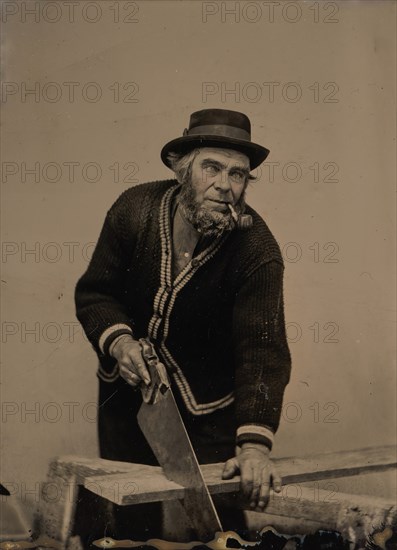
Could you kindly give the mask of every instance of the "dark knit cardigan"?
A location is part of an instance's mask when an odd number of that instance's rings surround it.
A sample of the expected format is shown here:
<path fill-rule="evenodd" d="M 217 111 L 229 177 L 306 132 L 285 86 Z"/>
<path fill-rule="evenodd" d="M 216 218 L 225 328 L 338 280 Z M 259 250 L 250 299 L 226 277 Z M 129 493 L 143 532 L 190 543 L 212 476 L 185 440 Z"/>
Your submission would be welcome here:
<path fill-rule="evenodd" d="M 234 402 L 237 425 L 237 443 L 256 441 L 271 445 L 279 423 L 284 391 L 290 375 L 290 356 L 286 336 L 283 307 L 283 263 L 279 247 L 264 221 L 253 209 L 247 206 L 247 212 L 253 216 L 253 226 L 248 230 L 235 230 L 217 239 L 194 257 L 176 279 L 172 280 L 172 240 L 171 204 L 180 187 L 174 179 L 139 185 L 126 190 L 108 211 L 98 242 L 87 270 L 78 282 L 75 295 L 77 315 L 100 360 L 98 375 L 104 380 L 111 382 L 119 376 L 116 362 L 109 354 L 109 345 L 120 334 L 131 333 L 137 338 L 149 336 L 166 366 L 189 412 L 194 415 L 209 414 Z"/>

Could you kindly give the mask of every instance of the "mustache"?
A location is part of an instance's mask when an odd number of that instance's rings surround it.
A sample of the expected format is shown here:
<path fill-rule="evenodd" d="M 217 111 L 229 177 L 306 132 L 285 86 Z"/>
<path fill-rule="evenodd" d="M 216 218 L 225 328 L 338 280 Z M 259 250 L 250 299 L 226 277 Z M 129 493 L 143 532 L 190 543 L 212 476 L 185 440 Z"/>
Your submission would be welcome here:
<path fill-rule="evenodd" d="M 209 198 L 211 201 L 216 202 L 223 204 L 232 205 L 233 203 L 232 201 L 224 200 L 221 198 L 216 197 L 218 198 L 206 197 Z"/>
<path fill-rule="evenodd" d="M 206 198 L 214 202 L 227 205 L 229 210 L 222 215 L 232 217 L 234 221 L 236 221 L 236 217 L 244 213 L 246 205 L 245 198 L 246 194 L 245 189 L 239 198 L 236 202 L 227 199 L 223 197 L 215 196 L 208 196 Z M 196 192 L 190 180 L 187 180 L 182 186 L 179 196 L 179 202 L 184 205 L 184 207 L 192 211 L 197 210 L 203 207 L 197 200 Z"/>
<path fill-rule="evenodd" d="M 219 237 L 226 231 L 231 231 L 238 224 L 232 215 L 230 209 L 230 204 L 228 204 L 229 208 L 223 212 L 215 211 L 208 209 L 197 200 L 197 192 L 190 180 L 183 183 L 179 194 L 178 201 L 186 218 L 202 235 L 210 237 Z M 241 210 L 245 206 L 244 198 L 240 196 L 240 200 L 234 205 L 234 209 Z M 214 200 L 224 204 L 231 202 L 222 197 L 217 196 Z"/>

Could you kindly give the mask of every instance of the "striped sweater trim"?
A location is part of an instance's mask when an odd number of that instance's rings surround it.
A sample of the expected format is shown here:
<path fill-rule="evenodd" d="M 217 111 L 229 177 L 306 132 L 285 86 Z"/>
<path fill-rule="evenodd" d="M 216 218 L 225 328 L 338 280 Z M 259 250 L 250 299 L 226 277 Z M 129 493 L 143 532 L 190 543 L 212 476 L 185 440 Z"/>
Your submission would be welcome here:
<path fill-rule="evenodd" d="M 179 184 L 168 189 L 164 195 L 161 202 L 159 216 L 159 220 L 161 249 L 160 285 L 155 297 L 153 307 L 154 313 L 149 323 L 148 332 L 153 338 L 157 338 L 158 330 L 161 324 L 161 320 L 158 315 L 164 309 L 167 298 L 167 290 L 172 286 L 171 270 L 172 252 L 171 237 L 169 224 L 167 219 L 169 215 L 169 208 L 172 196 L 175 191 L 181 185 Z"/>
<path fill-rule="evenodd" d="M 237 430 L 236 437 L 236 441 L 238 445 L 240 445 L 246 442 L 256 442 L 261 443 L 265 445 L 271 450 L 274 442 L 274 434 L 272 430 L 266 426 L 254 424 L 247 424 L 240 426 Z"/>
<path fill-rule="evenodd" d="M 173 376 L 187 409 L 194 415 L 199 415 L 210 414 L 231 404 L 234 400 L 234 393 L 232 392 L 217 400 L 209 403 L 202 404 L 198 404 L 182 371 L 163 342 L 161 346 L 161 350 L 166 360 L 167 364 L 171 365 L 173 371 Z"/>
<path fill-rule="evenodd" d="M 209 414 L 234 402 L 233 392 L 213 402 L 202 404 L 197 403 L 192 391 L 181 369 L 167 348 L 165 342 L 168 336 L 170 318 L 178 293 L 190 280 L 199 268 L 215 255 L 227 237 L 227 235 L 222 236 L 191 260 L 172 283 L 172 253 L 170 209 L 171 201 L 174 194 L 181 185 L 177 184 L 169 189 L 164 195 L 160 206 L 159 219 L 161 250 L 160 286 L 155 297 L 153 307 L 154 312 L 148 327 L 149 338 L 156 339 L 164 317 L 164 328 L 162 341 L 160 348 L 164 356 L 165 361 L 173 372 L 174 379 L 177 385 L 187 409 L 195 415 Z M 168 305 L 166 306 L 169 297 Z"/>
<path fill-rule="evenodd" d="M 116 364 L 110 373 L 107 373 L 99 363 L 99 365 L 97 371 L 97 375 L 102 381 L 110 383 L 116 381 L 119 376 L 119 370 L 118 363 L 116 363 Z"/>
<path fill-rule="evenodd" d="M 130 333 L 132 336 L 132 330 L 127 324 L 119 323 L 121 324 L 116 324 L 109 327 L 102 333 L 99 339 L 98 344 L 100 350 L 104 355 L 107 342 L 107 340 L 117 332 L 117 333 L 121 334 L 121 331 L 124 331 L 124 333 Z"/>

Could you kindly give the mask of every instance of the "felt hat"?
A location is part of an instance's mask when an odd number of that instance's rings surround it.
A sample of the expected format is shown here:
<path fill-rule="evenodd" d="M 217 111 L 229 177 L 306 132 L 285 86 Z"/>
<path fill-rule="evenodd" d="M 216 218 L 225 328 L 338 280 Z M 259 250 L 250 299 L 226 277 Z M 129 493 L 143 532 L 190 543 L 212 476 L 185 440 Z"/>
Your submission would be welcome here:
<path fill-rule="evenodd" d="M 196 148 L 205 147 L 212 147 L 232 149 L 240 152 L 246 155 L 250 161 L 250 169 L 253 170 L 265 160 L 269 153 L 268 149 L 251 141 L 251 124 L 249 119 L 245 114 L 235 111 L 220 109 L 205 109 L 193 113 L 190 117 L 189 127 L 185 129 L 182 136 L 172 140 L 165 145 L 161 152 L 161 156 L 162 160 L 167 167 L 171 168 L 167 155 L 171 152 L 184 154 Z"/>

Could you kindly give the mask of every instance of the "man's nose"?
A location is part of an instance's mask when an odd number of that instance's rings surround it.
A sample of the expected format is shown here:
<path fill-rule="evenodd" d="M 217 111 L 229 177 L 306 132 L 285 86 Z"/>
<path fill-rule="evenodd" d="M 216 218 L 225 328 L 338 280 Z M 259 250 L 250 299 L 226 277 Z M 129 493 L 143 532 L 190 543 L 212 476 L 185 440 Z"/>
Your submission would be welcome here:
<path fill-rule="evenodd" d="M 214 181 L 214 187 L 218 190 L 226 193 L 227 192 L 231 190 L 231 187 L 228 173 L 225 171 L 220 171 Z"/>

